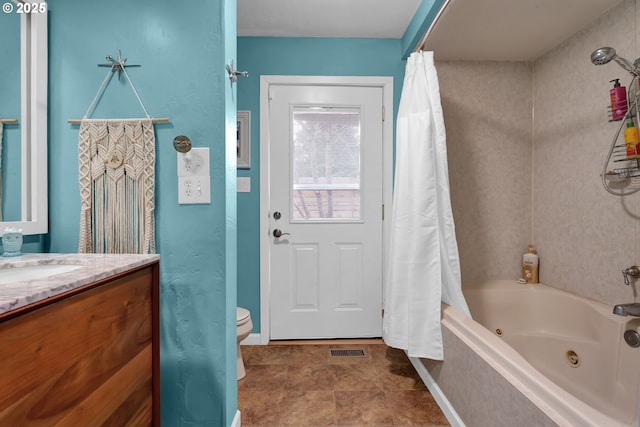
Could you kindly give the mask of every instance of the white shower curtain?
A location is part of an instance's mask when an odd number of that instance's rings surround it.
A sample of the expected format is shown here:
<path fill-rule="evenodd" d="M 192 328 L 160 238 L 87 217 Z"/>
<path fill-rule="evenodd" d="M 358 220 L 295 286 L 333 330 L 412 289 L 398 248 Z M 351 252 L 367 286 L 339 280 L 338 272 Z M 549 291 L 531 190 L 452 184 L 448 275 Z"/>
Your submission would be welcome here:
<path fill-rule="evenodd" d="M 443 360 L 443 352 L 440 322 L 441 300 L 470 315 L 461 290 L 460 265 L 450 198 L 445 127 L 440 99 L 439 86 L 432 52 L 415 52 L 408 58 L 397 120 L 396 137 L 396 158 L 389 261 L 385 286 L 384 339 L 388 345 L 406 350 L 409 356 Z"/>

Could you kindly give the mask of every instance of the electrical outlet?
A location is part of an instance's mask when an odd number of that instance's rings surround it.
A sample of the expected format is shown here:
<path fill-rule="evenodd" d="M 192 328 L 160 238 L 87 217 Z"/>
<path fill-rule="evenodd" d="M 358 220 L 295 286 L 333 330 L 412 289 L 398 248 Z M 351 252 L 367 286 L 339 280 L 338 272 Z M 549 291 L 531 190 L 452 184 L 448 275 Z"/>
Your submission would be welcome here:
<path fill-rule="evenodd" d="M 203 148 L 192 148 L 188 153 L 177 153 L 177 174 L 179 177 L 190 176 L 203 176 L 210 175 L 209 168 L 209 147 Z"/>
<path fill-rule="evenodd" d="M 211 203 L 210 184 L 210 177 L 208 176 L 200 175 L 196 176 L 178 177 L 178 200 L 179 204 L 206 204 Z"/>

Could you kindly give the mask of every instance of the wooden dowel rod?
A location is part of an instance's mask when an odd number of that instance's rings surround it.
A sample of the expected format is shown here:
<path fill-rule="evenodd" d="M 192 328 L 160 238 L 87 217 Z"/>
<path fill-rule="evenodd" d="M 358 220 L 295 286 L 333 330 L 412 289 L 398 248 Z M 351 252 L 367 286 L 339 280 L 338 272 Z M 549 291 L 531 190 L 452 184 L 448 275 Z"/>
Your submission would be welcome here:
<path fill-rule="evenodd" d="M 152 123 L 166 123 L 170 122 L 170 118 L 152 118 Z M 70 119 L 69 118 L 68 123 L 75 124 L 80 124 L 82 120 L 83 119 Z M 128 119 L 103 119 L 106 120 L 130 120 Z M 93 120 L 101 120 L 99 119 L 90 119 Z"/>

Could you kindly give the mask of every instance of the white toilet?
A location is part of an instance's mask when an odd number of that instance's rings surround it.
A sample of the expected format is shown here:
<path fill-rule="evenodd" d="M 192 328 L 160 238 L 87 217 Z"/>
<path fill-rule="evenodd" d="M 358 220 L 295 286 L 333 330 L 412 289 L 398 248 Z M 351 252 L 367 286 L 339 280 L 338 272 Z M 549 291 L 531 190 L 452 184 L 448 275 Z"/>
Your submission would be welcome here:
<path fill-rule="evenodd" d="M 241 349 L 240 345 L 241 341 L 248 337 L 251 332 L 253 327 L 251 319 L 249 310 L 241 307 L 237 307 L 237 380 L 243 379 L 246 373 L 242 357 Z"/>

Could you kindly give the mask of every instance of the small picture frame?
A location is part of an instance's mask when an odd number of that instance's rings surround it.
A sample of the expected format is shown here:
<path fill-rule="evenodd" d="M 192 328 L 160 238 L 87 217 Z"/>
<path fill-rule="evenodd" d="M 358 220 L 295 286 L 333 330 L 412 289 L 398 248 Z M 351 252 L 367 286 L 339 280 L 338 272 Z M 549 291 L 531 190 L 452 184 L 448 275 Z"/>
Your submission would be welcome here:
<path fill-rule="evenodd" d="M 251 165 L 250 148 L 251 144 L 250 131 L 250 111 L 237 111 L 237 168 L 244 169 L 249 169 Z"/>

